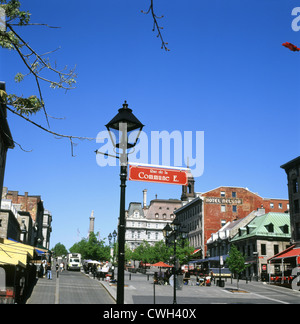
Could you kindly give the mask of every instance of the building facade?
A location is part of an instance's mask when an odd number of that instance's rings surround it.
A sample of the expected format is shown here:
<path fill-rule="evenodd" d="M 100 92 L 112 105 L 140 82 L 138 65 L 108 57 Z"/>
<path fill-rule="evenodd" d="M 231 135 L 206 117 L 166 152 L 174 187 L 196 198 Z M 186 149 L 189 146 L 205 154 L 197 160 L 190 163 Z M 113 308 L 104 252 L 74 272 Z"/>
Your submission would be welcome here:
<path fill-rule="evenodd" d="M 291 228 L 292 244 L 296 244 L 296 247 L 300 247 L 300 190 L 299 186 L 300 180 L 300 156 L 292 160 L 281 166 L 285 171 L 287 175 L 288 189 L 289 198 L 290 206 Z"/>
<path fill-rule="evenodd" d="M 148 242 L 152 245 L 164 239 L 163 234 L 163 230 L 165 226 L 173 221 L 175 217 L 175 210 L 182 206 L 181 200 L 173 199 L 157 199 L 151 200 L 149 206 L 147 206 L 147 190 L 143 190 L 143 204 L 139 202 L 131 202 L 127 211 L 126 212 L 126 228 L 125 239 L 126 243 L 132 251 L 144 241 Z"/>
<path fill-rule="evenodd" d="M 268 274 L 275 274 L 276 270 L 273 264 L 268 264 L 268 260 L 275 255 L 287 249 L 290 245 L 291 232 L 290 231 L 290 217 L 289 213 L 278 213 L 270 212 L 256 217 L 246 225 L 242 227 L 240 227 L 238 232 L 231 240 L 231 244 L 235 244 L 241 253 L 245 256 L 245 260 L 248 265 L 244 274 L 246 276 L 257 276 L 262 279 L 268 280 Z"/>
<path fill-rule="evenodd" d="M 5 186 L 2 193 L 2 199 L 11 201 L 13 205 L 18 209 L 19 215 L 23 215 L 22 219 L 23 225 L 21 223 L 21 226 L 29 228 L 29 221 L 26 221 L 26 215 L 30 215 L 31 220 L 32 224 L 32 229 L 29 234 L 27 230 L 26 238 L 27 244 L 41 248 L 49 246 L 50 238 L 50 234 L 52 230 L 51 224 L 52 220 L 52 216 L 50 212 L 45 210 L 41 196 L 37 195 L 29 195 L 27 191 L 23 196 L 17 191 L 8 190 Z"/>
<path fill-rule="evenodd" d="M 191 245 L 203 252 L 201 254 L 204 259 L 207 250 L 206 243 L 210 238 L 213 233 L 215 233 L 227 223 L 236 220 L 244 218 L 253 211 L 263 208 L 266 213 L 271 212 L 287 212 L 289 209 L 289 201 L 286 199 L 281 199 L 263 198 L 256 193 L 252 192 L 247 188 L 222 186 L 212 190 L 202 193 L 193 192 L 193 183 L 191 182 L 188 200 L 183 202 L 183 206 L 174 213 L 179 217 L 179 221 L 189 229 L 189 233 L 188 237 Z M 186 197 L 186 189 L 182 195 Z"/>
<path fill-rule="evenodd" d="M 1 206 L 1 201 L 4 177 L 7 152 L 7 151 L 10 147 L 10 149 L 14 148 L 14 143 L 7 121 L 6 106 L 4 105 L 0 95 L 0 204 Z M 4 82 L 0 82 L 0 91 L 5 91 L 5 84 Z"/>

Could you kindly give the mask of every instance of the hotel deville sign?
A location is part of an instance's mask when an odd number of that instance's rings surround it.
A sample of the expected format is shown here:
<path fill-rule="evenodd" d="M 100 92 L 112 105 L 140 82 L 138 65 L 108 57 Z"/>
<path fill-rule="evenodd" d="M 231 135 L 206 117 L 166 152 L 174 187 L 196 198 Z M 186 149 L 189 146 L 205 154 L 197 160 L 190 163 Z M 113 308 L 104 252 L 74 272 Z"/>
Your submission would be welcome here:
<path fill-rule="evenodd" d="M 136 164 L 130 163 L 129 168 L 129 173 L 128 180 L 139 181 L 170 184 L 187 185 L 187 170 L 189 169 L 183 168 L 167 167 L 150 165 Z"/>

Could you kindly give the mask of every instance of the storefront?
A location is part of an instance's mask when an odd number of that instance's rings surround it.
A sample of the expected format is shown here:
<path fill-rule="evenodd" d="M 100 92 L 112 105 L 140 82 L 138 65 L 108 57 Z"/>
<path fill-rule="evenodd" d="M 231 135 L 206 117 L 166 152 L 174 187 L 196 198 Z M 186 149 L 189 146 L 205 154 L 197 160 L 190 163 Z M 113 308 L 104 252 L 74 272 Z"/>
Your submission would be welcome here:
<path fill-rule="evenodd" d="M 0 239 L 0 303 L 21 303 L 29 286 L 35 278 L 36 268 L 30 261 L 35 257 L 36 253 L 34 247 L 29 246 L 21 243 L 6 239 Z"/>
<path fill-rule="evenodd" d="M 299 270 L 300 264 L 300 248 L 293 245 L 287 249 L 267 260 L 269 264 L 274 264 L 274 273 L 269 273 L 269 279 L 271 283 L 279 284 L 289 286 L 291 286 L 293 281 L 298 277 Z"/>

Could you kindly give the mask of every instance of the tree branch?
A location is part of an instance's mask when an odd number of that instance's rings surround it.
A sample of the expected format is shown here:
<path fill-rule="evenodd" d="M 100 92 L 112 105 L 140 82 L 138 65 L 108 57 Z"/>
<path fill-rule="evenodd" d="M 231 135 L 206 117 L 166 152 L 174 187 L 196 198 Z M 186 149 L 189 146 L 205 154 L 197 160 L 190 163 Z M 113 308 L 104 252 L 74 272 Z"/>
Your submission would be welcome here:
<path fill-rule="evenodd" d="M 156 28 L 158 32 L 157 37 L 159 37 L 161 40 L 161 49 L 165 49 L 166 51 L 170 51 L 170 49 L 165 46 L 169 44 L 168 43 L 164 41 L 161 31 L 164 28 L 160 26 L 159 25 L 157 19 L 160 19 L 164 17 L 163 15 L 161 16 L 157 16 L 154 11 L 153 0 L 151 0 L 151 2 L 148 10 L 146 11 L 141 10 L 141 12 L 145 14 L 149 14 L 151 11 L 151 14 L 153 18 L 153 27 L 152 31 L 155 31 Z"/>
<path fill-rule="evenodd" d="M 66 135 L 54 132 L 40 125 L 26 117 L 12 109 L 6 106 L 7 109 L 14 114 L 22 118 L 28 122 L 41 129 L 46 132 L 58 137 L 63 138 L 67 138 L 70 140 L 71 146 L 71 151 L 72 157 L 74 157 L 73 150 L 73 146 L 76 145 L 73 141 L 73 139 L 86 140 L 95 140 L 96 138 L 87 137 L 83 137 L 70 135 Z"/>

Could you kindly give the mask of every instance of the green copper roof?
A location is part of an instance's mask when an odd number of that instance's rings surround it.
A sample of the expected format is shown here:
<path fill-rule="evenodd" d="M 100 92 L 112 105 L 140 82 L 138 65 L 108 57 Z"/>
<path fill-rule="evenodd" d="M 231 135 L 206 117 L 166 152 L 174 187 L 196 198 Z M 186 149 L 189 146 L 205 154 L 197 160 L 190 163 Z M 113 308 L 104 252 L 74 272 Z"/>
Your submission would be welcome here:
<path fill-rule="evenodd" d="M 287 213 L 273 213 L 272 212 L 256 217 L 245 226 L 239 229 L 239 233 L 231 241 L 237 241 L 237 240 L 249 238 L 255 236 L 260 236 L 282 238 L 288 238 L 291 236 L 290 229 L 290 215 Z"/>

